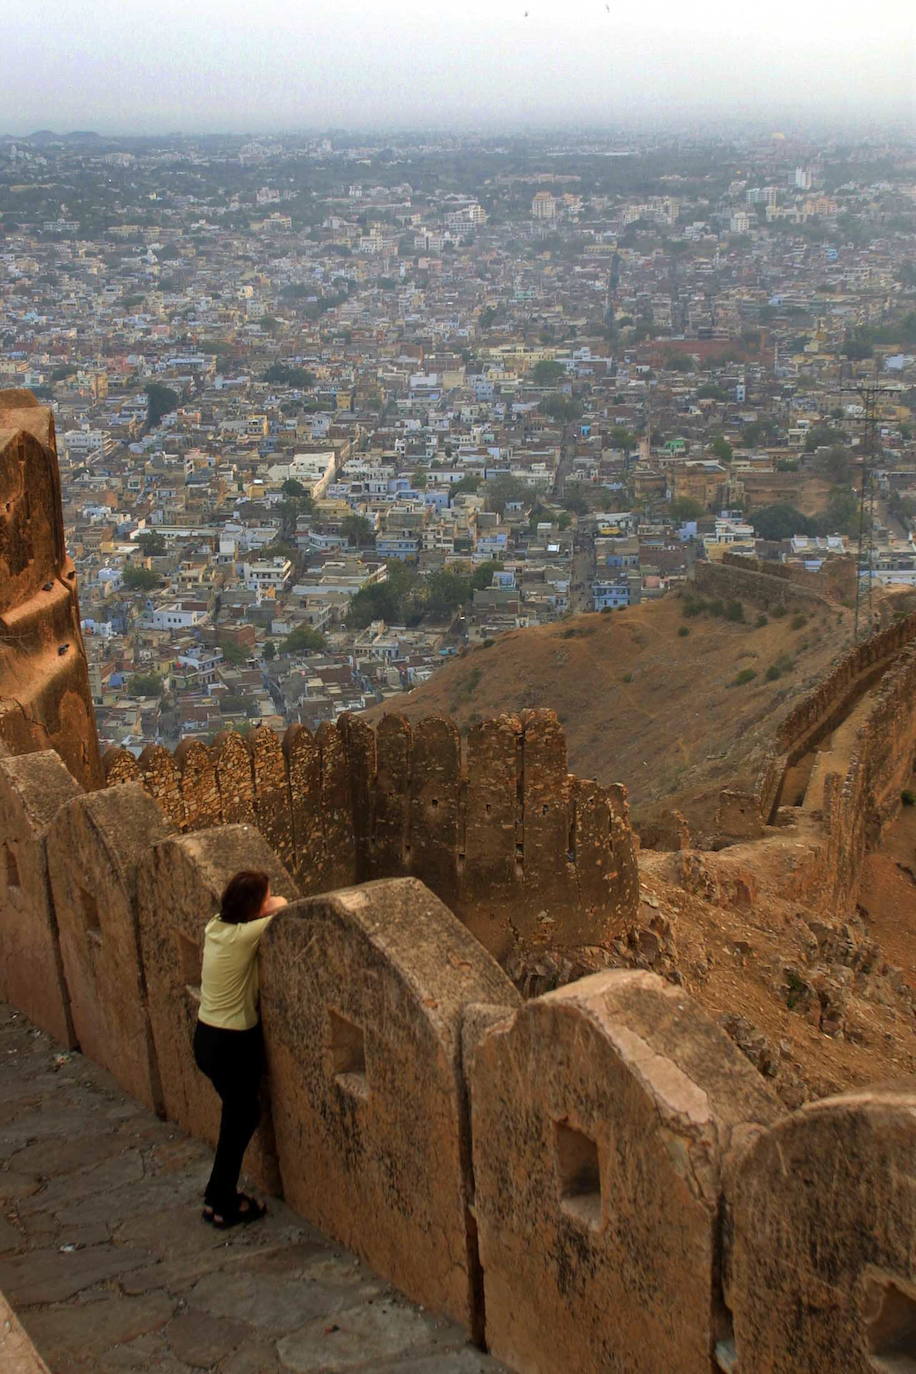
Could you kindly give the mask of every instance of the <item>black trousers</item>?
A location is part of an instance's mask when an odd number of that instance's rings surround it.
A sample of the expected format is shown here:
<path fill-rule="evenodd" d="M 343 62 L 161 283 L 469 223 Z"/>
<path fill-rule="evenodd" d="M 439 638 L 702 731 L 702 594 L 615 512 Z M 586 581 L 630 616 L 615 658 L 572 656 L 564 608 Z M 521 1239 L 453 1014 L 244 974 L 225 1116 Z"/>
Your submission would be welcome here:
<path fill-rule="evenodd" d="M 263 1043 L 260 1024 L 248 1030 L 233 1030 L 213 1027 L 198 1021 L 194 1038 L 194 1054 L 198 1068 L 210 1079 L 222 1102 L 220 1129 L 212 1171 L 204 1195 L 204 1203 L 223 1215 L 233 1210 L 236 1204 L 238 1181 L 245 1152 L 258 1123 L 260 1113 L 259 1087 L 264 1065 Z"/>

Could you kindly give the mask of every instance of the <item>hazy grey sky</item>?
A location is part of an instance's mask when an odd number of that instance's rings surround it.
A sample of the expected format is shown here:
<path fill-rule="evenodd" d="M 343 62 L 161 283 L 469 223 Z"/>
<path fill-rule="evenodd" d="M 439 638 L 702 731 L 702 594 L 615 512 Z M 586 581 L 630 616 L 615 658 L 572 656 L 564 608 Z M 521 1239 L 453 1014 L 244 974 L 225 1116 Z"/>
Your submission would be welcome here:
<path fill-rule="evenodd" d="M 646 0 L 626 5 L 604 0 L 422 0 L 107 0 L 13 0 L 3 19 L 4 74 L 0 88 L 0 132 L 25 133 L 40 127 L 97 129 L 104 132 L 236 131 L 338 126 L 500 126 L 627 122 L 648 117 L 665 124 L 696 113 L 769 119 L 806 115 L 906 117 L 916 87 L 911 0 L 764 0 L 756 5 L 718 0 Z"/>

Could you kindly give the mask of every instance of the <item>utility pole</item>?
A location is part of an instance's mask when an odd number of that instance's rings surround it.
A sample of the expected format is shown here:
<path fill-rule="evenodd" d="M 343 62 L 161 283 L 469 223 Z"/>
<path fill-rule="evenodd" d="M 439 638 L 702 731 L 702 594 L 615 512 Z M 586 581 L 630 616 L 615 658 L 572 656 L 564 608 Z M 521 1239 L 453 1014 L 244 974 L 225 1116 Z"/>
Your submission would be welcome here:
<path fill-rule="evenodd" d="M 871 381 L 858 386 L 843 389 L 857 392 L 862 397 L 863 413 L 863 424 L 861 476 L 859 496 L 856 566 L 856 586 L 853 641 L 858 641 L 861 626 L 865 635 L 870 634 L 873 627 L 873 594 L 875 554 L 875 524 L 877 489 L 875 470 L 879 449 L 877 427 L 879 396 L 888 390 Z M 867 584 L 863 587 L 863 571 Z"/>

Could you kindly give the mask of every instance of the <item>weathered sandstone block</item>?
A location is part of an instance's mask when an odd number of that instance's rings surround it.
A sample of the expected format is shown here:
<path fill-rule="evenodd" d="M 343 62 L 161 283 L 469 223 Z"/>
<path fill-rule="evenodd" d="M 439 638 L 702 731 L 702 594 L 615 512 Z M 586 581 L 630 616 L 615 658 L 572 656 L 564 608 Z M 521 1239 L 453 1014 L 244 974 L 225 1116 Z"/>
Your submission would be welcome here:
<path fill-rule="evenodd" d="M 506 715 L 479 724 L 469 730 L 464 857 L 460 870 L 461 911 L 469 927 L 497 958 L 504 958 L 514 945 L 513 927 L 519 902 L 518 855 L 521 837 L 518 779 L 521 753 L 521 723 L 516 716 Z M 558 863 L 565 862 L 565 850 Z"/>
<path fill-rule="evenodd" d="M 461 766 L 460 738 L 454 721 L 445 717 L 430 717 L 417 722 L 412 732 L 410 774 L 410 794 L 409 869 L 442 898 L 456 893 L 460 828 Z"/>
<path fill-rule="evenodd" d="M 376 730 L 376 775 L 373 800 L 372 833 L 370 844 L 370 875 L 375 878 L 402 876 L 406 871 L 406 850 L 409 832 L 409 795 L 411 732 L 405 717 L 392 714 L 383 717 Z"/>
<path fill-rule="evenodd" d="M 22 1011 L 34 1023 L 68 1048 L 75 1043 L 60 953 L 57 921 L 50 896 L 46 849 L 47 829 L 59 808 L 82 792 L 56 752 L 50 750 L 0 759 L 0 816 L 2 820 L 2 841 L 0 845 L 0 998 Z"/>
<path fill-rule="evenodd" d="M 335 724 L 325 721 L 319 726 L 316 736 L 320 758 L 319 800 L 323 838 L 322 853 L 323 867 L 320 875 L 321 889 L 328 890 L 353 883 L 356 877 L 355 834 L 353 820 L 350 770 L 341 732 Z"/>
<path fill-rule="evenodd" d="M 218 784 L 221 801 L 221 811 L 224 822 L 235 824 L 254 824 L 255 818 L 254 783 L 251 752 L 248 742 L 238 732 L 226 731 L 218 736 L 214 744 Z"/>
<path fill-rule="evenodd" d="M 169 827 L 158 807 L 139 783 L 124 783 L 76 798 L 60 809 L 50 827 L 47 844 L 52 893 L 60 931 L 61 952 L 76 1036 L 83 1052 L 109 1071 L 126 1091 L 156 1111 L 161 1107 L 158 1078 L 149 1025 L 137 919 L 138 865 L 148 848 L 166 835 Z"/>
<path fill-rule="evenodd" d="M 145 854 L 140 875 L 139 922 L 153 1038 L 160 1071 L 161 1092 L 165 1115 L 195 1136 L 215 1143 L 218 1134 L 220 1106 L 218 1097 L 194 1063 L 192 1043 L 198 1008 L 204 925 L 218 909 L 220 894 L 231 876 L 244 867 L 268 871 L 273 892 L 294 901 L 298 894 L 293 883 L 259 832 L 250 825 L 229 825 L 160 840 Z M 266 1109 L 249 1154 L 249 1171 L 271 1192 L 279 1191 L 270 1115 Z"/>
<path fill-rule="evenodd" d="M 371 841 L 374 818 L 374 783 L 376 775 L 376 732 L 362 717 L 348 713 L 340 717 L 339 726 L 343 733 L 350 772 L 351 812 L 353 819 L 355 870 L 355 881 L 363 882 L 373 878 L 371 862 Z"/>
<path fill-rule="evenodd" d="M 215 752 L 201 741 L 194 739 L 183 739 L 176 749 L 174 759 L 180 773 L 180 789 L 183 802 L 184 815 L 183 826 L 189 830 L 206 828 L 220 824 L 222 820 L 222 811 Z"/>
<path fill-rule="evenodd" d="M 469 1138 L 461 1062 L 462 1009 L 470 1002 L 517 1006 L 518 996 L 495 962 L 444 905 L 417 880 L 396 878 L 301 901 L 273 922 L 262 945 L 263 1014 L 273 1093 L 276 1136 L 284 1194 L 291 1205 L 326 1233 L 357 1252 L 410 1297 L 474 1327 L 476 1263 L 470 1217 Z"/>
<path fill-rule="evenodd" d="M 717 1327 L 717 1242 L 721 1158 L 742 1122 L 772 1122 L 779 1105 L 746 1059 L 685 993 L 649 972 L 609 971 L 587 977 L 524 1005 L 509 1024 L 484 1034 L 472 1056 L 470 1075 L 476 1211 L 484 1279 L 488 1344 L 498 1357 L 525 1373 L 709 1374 Z"/>
<path fill-rule="evenodd" d="M 310 731 L 300 724 L 288 727 L 283 743 L 290 793 L 291 818 L 294 844 L 292 870 L 301 891 L 307 894 L 321 889 L 320 877 L 324 869 L 324 837 L 321 802 L 321 761 L 318 743 Z"/>
<path fill-rule="evenodd" d="M 916 1368 L 916 1091 L 911 1083 L 853 1092 L 808 1104 L 753 1142 L 727 1176 L 726 1189 L 731 1222 L 726 1271 L 726 1299 L 732 1311 L 739 1369 L 777 1374 L 902 1374 Z"/>
<path fill-rule="evenodd" d="M 143 782 L 143 772 L 135 756 L 128 749 L 117 747 L 108 748 L 102 758 L 102 765 L 105 778 L 105 785 L 109 786 L 132 781 Z"/>
<path fill-rule="evenodd" d="M 286 760 L 279 737 L 270 729 L 260 728 L 251 732 L 250 743 L 253 771 L 256 824 L 277 857 L 286 867 L 290 866 L 294 856 L 294 845 L 290 799 Z"/>
<path fill-rule="evenodd" d="M 160 808 L 173 828 L 182 830 L 189 827 L 181 774 L 173 755 L 161 745 L 148 745 L 141 754 L 140 761 L 145 786 Z"/>

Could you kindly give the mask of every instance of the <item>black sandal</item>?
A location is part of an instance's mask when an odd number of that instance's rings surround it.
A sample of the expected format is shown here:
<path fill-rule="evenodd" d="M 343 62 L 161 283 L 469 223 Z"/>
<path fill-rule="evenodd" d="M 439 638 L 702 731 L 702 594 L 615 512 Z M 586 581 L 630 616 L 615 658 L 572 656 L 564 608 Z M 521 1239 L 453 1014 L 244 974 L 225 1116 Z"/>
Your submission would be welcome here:
<path fill-rule="evenodd" d="M 219 1230 L 229 1229 L 237 1225 L 251 1223 L 261 1219 L 268 1213 L 266 1205 L 243 1193 L 239 1193 L 233 1210 L 224 1215 L 206 1204 L 201 1214 L 202 1220 Z"/>

